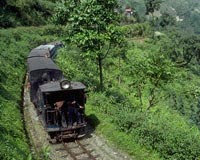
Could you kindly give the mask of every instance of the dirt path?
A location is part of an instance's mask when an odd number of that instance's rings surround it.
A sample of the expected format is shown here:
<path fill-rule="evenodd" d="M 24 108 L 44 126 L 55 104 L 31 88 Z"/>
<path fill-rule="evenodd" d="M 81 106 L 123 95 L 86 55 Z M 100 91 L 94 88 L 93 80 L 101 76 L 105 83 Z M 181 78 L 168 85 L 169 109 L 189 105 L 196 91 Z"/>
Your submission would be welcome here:
<path fill-rule="evenodd" d="M 49 154 L 49 158 L 53 160 L 70 160 L 72 159 L 70 155 L 67 151 L 63 149 L 62 143 L 58 144 L 50 144 L 48 139 L 50 139 L 48 135 L 45 131 L 39 119 L 36 111 L 34 106 L 33 105 L 30 101 L 29 96 L 29 92 L 27 88 L 25 88 L 24 91 L 24 116 L 27 132 L 28 132 L 31 143 L 32 144 L 33 152 L 37 152 L 37 154 L 41 153 L 42 149 L 47 154 Z M 88 126 L 86 129 L 87 132 L 86 137 L 80 140 L 81 144 L 85 145 L 87 149 L 91 151 L 92 155 L 97 156 L 96 160 L 130 160 L 131 158 L 127 155 L 114 148 L 107 144 L 105 140 L 99 136 L 96 135 L 91 127 Z M 68 142 L 67 145 L 73 147 L 75 151 L 73 152 L 78 152 L 79 148 L 72 145 L 77 145 L 73 142 Z"/>

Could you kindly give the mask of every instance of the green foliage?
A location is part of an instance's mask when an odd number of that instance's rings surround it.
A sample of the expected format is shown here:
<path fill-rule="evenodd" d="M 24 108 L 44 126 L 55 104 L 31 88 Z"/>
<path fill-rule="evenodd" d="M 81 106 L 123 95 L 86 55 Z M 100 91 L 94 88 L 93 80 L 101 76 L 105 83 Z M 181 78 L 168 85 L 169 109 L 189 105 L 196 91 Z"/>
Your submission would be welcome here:
<path fill-rule="evenodd" d="M 101 1 L 89 0 L 85 1 L 72 1 L 66 0 L 61 3 L 58 7 L 57 11 L 58 11 L 54 18 L 56 23 L 63 24 L 69 23 L 68 27 L 69 33 L 66 39 L 70 41 L 71 43 L 75 44 L 83 51 L 81 55 L 82 57 L 87 58 L 98 61 L 99 73 L 100 89 L 104 88 L 103 87 L 103 78 L 102 63 L 103 59 L 105 59 L 109 52 L 110 48 L 115 46 L 123 42 L 123 38 L 121 32 L 117 27 L 119 20 L 118 12 L 114 11 L 118 7 L 117 0 Z"/>
<path fill-rule="evenodd" d="M 152 32 L 152 30 L 149 24 L 147 23 L 136 23 L 138 24 L 128 25 L 122 26 L 122 29 L 123 35 L 124 33 L 127 38 L 140 37 L 144 37 L 148 35 Z"/>
<path fill-rule="evenodd" d="M 199 22 L 200 14 L 199 15 L 200 8 L 200 4 L 199 0 L 194 0 L 190 1 L 186 0 L 175 0 L 177 1 L 171 0 L 155 0 L 143 0 L 145 1 L 137 0 L 119 0 L 122 7 L 122 11 L 124 11 L 127 6 L 131 8 L 136 10 L 139 16 L 139 21 L 144 21 L 145 17 L 145 12 L 148 14 L 154 12 L 153 8 L 158 9 L 158 13 L 161 13 L 161 17 L 156 20 L 157 22 L 155 26 L 158 30 L 160 25 L 162 26 L 168 24 L 169 24 L 168 27 L 171 27 L 171 24 L 174 28 L 174 22 L 176 22 L 176 28 L 185 30 L 186 32 L 199 34 L 200 33 L 199 26 L 198 28 L 200 21 Z M 147 11 L 151 11 L 152 12 L 147 12 Z"/>
<path fill-rule="evenodd" d="M 89 122 L 96 126 L 96 132 L 104 136 L 110 142 L 116 146 L 120 149 L 124 150 L 127 153 L 132 156 L 133 159 L 144 160 L 159 160 L 159 154 L 152 150 L 146 149 L 146 148 L 135 141 L 135 138 L 125 132 L 120 131 L 117 126 L 113 123 L 113 116 L 106 116 L 100 112 L 97 111 L 99 105 L 94 105 L 92 99 L 96 98 L 95 99 L 96 102 L 99 96 L 99 101 L 101 101 L 102 95 L 99 93 L 94 93 L 90 94 L 89 99 L 90 99 L 87 104 L 86 112 L 90 121 Z M 119 114 L 115 116 L 120 116 L 120 114 Z M 112 108 L 113 109 L 116 107 Z"/>
<path fill-rule="evenodd" d="M 117 5 L 116 1 L 106 1 L 98 2 L 91 0 L 93 1 L 84 1 L 79 4 L 74 10 L 74 12 L 70 14 L 69 20 L 71 25 L 70 29 L 71 29 L 70 35 L 73 37 L 70 40 L 75 43 L 85 52 L 91 52 L 96 55 L 93 56 L 96 58 L 98 54 L 104 54 L 106 53 L 101 53 L 100 51 L 104 45 L 107 45 L 107 43 L 111 43 L 116 44 L 115 43 L 117 36 L 119 36 L 118 31 L 113 24 L 117 22 L 118 17 L 114 10 L 117 6 Z M 112 6 L 112 8 L 109 7 Z M 101 56 L 104 57 L 103 55 Z"/>
<path fill-rule="evenodd" d="M 198 64 L 200 64 L 200 37 L 198 36 L 190 36 L 192 37 L 188 37 L 184 39 L 183 40 L 183 57 L 186 62 L 186 63 L 182 65 L 186 65 L 190 63 L 194 56 Z"/>
<path fill-rule="evenodd" d="M 148 90 L 148 94 L 145 95 L 148 97 L 148 104 L 149 102 L 147 109 L 155 105 L 160 97 L 158 96 L 162 87 L 168 83 L 173 79 L 174 73 L 173 64 L 163 55 L 165 54 L 155 53 L 158 51 L 150 51 L 154 53 L 142 53 L 135 50 L 130 50 L 128 54 L 129 63 L 129 67 L 124 69 L 124 73 L 132 76 L 132 80 L 131 85 L 133 87 L 137 90 L 137 95 L 140 100 L 140 105 L 143 105 L 142 99 L 142 95 L 144 91 L 144 88 Z"/>
<path fill-rule="evenodd" d="M 44 146 L 40 154 L 43 155 L 43 160 L 49 160 L 50 158 L 50 150 L 49 146 L 46 146 L 45 148 Z"/>
<path fill-rule="evenodd" d="M 104 94 L 97 94 L 93 93 L 90 97 L 90 108 L 95 115 L 99 115 L 99 113 L 104 114 L 109 117 L 111 122 L 106 122 L 106 124 L 113 122 L 117 125 L 117 128 L 121 130 L 127 134 L 127 135 L 132 137 L 131 141 L 124 142 L 127 146 L 124 148 L 128 149 L 133 143 L 137 142 L 141 145 L 146 146 L 147 149 L 157 151 L 163 159 L 198 159 L 200 155 L 199 149 L 199 145 L 200 134 L 196 127 L 189 127 L 188 123 L 185 123 L 185 119 L 180 117 L 177 113 L 172 113 L 167 109 L 157 108 L 152 112 L 147 113 L 140 111 L 136 109 L 131 109 L 130 107 L 126 106 L 118 108 L 119 107 L 110 103 L 110 98 L 106 98 Z M 103 124 L 105 120 L 104 116 L 97 116 Z M 113 141 L 118 141 L 123 138 L 119 136 L 119 137 Z M 104 128 L 104 132 L 110 128 Z M 113 135 L 116 131 L 113 129 Z M 136 158 L 142 157 L 141 155 Z M 135 155 L 134 151 L 132 155 Z M 101 124 L 99 125 L 106 126 Z"/>
<path fill-rule="evenodd" d="M 104 68 L 106 87 L 105 91 L 98 93 L 95 89 L 97 82 L 95 66 L 90 59 L 86 60 L 79 57 L 80 51 L 72 47 L 67 47 L 68 53 L 63 53 L 58 55 L 58 62 L 67 72 L 72 80 L 80 80 L 89 84 L 89 88 L 88 99 L 86 109 L 88 114 L 92 114 L 93 125 L 97 126 L 97 131 L 102 133 L 138 159 L 153 159 L 154 156 L 161 159 L 198 159 L 200 155 L 198 148 L 200 135 L 199 131 L 195 125 L 199 123 L 199 103 L 198 99 L 199 95 L 198 88 L 199 84 L 198 75 L 196 75 L 188 69 L 180 68 L 171 60 L 169 54 L 171 53 L 170 46 L 173 46 L 174 41 L 168 35 L 164 35 L 153 40 L 142 37 L 130 39 L 127 46 L 127 51 L 119 58 L 114 52 L 121 52 L 120 48 L 116 48 L 110 51 L 106 61 L 104 62 L 105 68 Z M 153 106 L 148 109 L 152 96 L 154 97 Z M 180 51 L 182 45 L 177 45 L 175 50 Z M 113 134 L 109 136 L 111 129 Z M 70 68 L 70 73 L 66 70 Z M 155 89 L 152 95 L 152 89 Z M 123 26 L 121 30 L 125 30 Z M 142 151 L 146 151 L 147 155 Z M 140 156 L 138 154 L 140 149 Z"/>
<path fill-rule="evenodd" d="M 126 49 L 122 49 L 117 46 L 111 49 L 104 64 L 105 86 L 105 92 L 97 93 L 95 89 L 97 84 L 97 80 L 96 76 L 97 72 L 94 65 L 96 54 L 85 54 L 78 50 L 74 51 L 74 49 L 70 48 L 67 55 L 63 53 L 58 58 L 58 63 L 63 67 L 70 79 L 77 79 L 87 83 L 91 91 L 88 95 L 88 113 L 96 114 L 97 118 L 93 116 L 94 124 L 98 125 L 97 117 L 100 121 L 100 129 L 96 129 L 102 132 L 106 135 L 109 135 L 111 126 L 114 126 L 112 133 L 118 132 L 116 135 L 110 138 L 119 144 L 131 154 L 136 155 L 139 160 L 141 156 L 148 157 L 143 155 L 137 155 L 138 151 L 130 151 L 135 144 L 142 145 L 144 150 L 148 149 L 150 156 L 153 150 L 160 159 L 198 159 L 200 155 L 199 150 L 199 143 L 200 133 L 197 127 L 199 124 L 199 84 L 198 49 L 198 37 L 183 38 L 184 32 L 179 33 L 169 28 L 165 33 L 160 32 L 160 36 L 154 36 L 154 39 L 148 38 L 153 34 L 153 30 L 148 23 L 138 24 L 123 26 L 120 28 L 120 32 L 125 33 L 126 38 L 129 40 L 128 45 L 124 45 Z M 73 16 L 68 22 L 76 20 L 77 24 L 73 23 L 74 29 L 72 34 L 76 35 L 74 42 L 81 38 L 80 45 L 89 44 L 87 48 L 82 48 L 84 52 L 95 43 L 93 41 L 97 35 L 94 29 L 95 23 L 99 22 L 99 19 L 91 19 L 89 13 L 81 13 L 81 9 L 77 10 L 72 10 L 81 16 Z M 169 15 L 167 11 L 161 18 L 159 22 L 162 26 L 173 25 L 174 19 L 174 15 Z M 184 67 L 179 64 L 184 64 L 190 55 L 193 55 L 193 59 Z M 100 40 L 108 38 L 101 35 L 97 38 L 97 42 L 103 42 Z M 152 14 L 156 9 L 155 5 L 154 8 L 149 8 L 148 13 Z M 107 42 L 101 49 L 105 51 L 109 45 Z M 80 59 L 81 53 L 86 57 L 93 57 L 86 59 Z M 121 131 L 126 134 L 125 138 L 120 137 L 123 133 L 117 131 Z M 93 24 L 88 32 L 84 29 Z M 94 13 L 95 7 L 91 8 L 89 7 Z M 98 45 L 91 49 L 95 51 Z M 87 16 L 91 20 L 87 23 Z M 121 53 L 119 58 L 116 53 Z M 157 7 L 161 7 L 159 3 Z M 107 28 L 103 26 L 101 29 Z M 109 119 L 105 121 L 105 117 Z M 66 59 L 70 60 L 67 63 Z M 76 27 L 80 25 L 83 27 Z"/>
<path fill-rule="evenodd" d="M 161 52 L 166 51 L 166 53 L 171 59 L 173 61 L 177 63 L 176 65 L 182 67 L 188 67 L 192 65 L 197 65 L 195 66 L 197 69 L 200 60 L 199 49 L 200 45 L 199 40 L 200 39 L 198 35 L 189 34 L 189 36 L 186 32 L 183 36 L 183 33 L 174 33 L 174 31 L 171 31 L 171 36 L 169 37 L 163 36 L 156 40 L 156 42 L 158 45 L 162 45 Z"/>
<path fill-rule="evenodd" d="M 13 27 L 25 25 L 42 25 L 47 24 L 49 18 L 53 15 L 55 6 L 55 2 L 53 2 L 50 0 L 37 0 L 33 1 L 29 0 L 5 0 L 2 2 L 0 2 L 1 3 L 0 20 L 0 27 L 6 28 L 11 27 Z"/>
<path fill-rule="evenodd" d="M 176 0 L 178 1 L 170 0 L 166 0 L 168 1 L 164 1 L 161 6 L 161 12 L 163 13 L 167 13 L 174 17 L 178 17 L 183 20 L 182 21 L 178 21 L 177 24 L 178 28 L 181 28 L 187 32 L 194 32 L 198 34 L 200 33 L 199 28 L 199 22 L 200 21 L 196 20 L 200 18 L 199 12 L 200 4 L 198 0 L 194 0 L 190 1 L 186 0 Z"/>
<path fill-rule="evenodd" d="M 176 24 L 176 20 L 174 16 L 173 16 L 168 13 L 163 13 L 160 19 L 160 22 L 159 23 L 161 27 L 171 26 Z"/>
<path fill-rule="evenodd" d="M 188 126 L 184 121 L 184 120 L 179 117 L 175 114 L 169 113 L 171 114 L 167 114 L 159 111 L 161 113 L 157 114 L 153 114 L 149 115 L 147 121 L 145 121 L 139 130 L 134 130 L 133 132 L 138 134 L 139 135 L 138 139 L 140 143 L 146 144 L 155 149 L 166 159 L 198 159 L 200 155 L 198 148 L 199 148 L 199 143 L 194 143 L 194 141 L 199 141 L 200 136 L 199 132 L 197 135 L 198 130 L 196 128 L 188 127 Z"/>
<path fill-rule="evenodd" d="M 27 137 L 25 133 L 23 120 L 22 116 L 21 92 L 22 92 L 24 76 L 25 76 L 26 66 L 25 64 L 26 58 L 31 49 L 43 43 L 52 41 L 57 40 L 55 36 L 49 36 L 42 34 L 48 32 L 52 26 L 47 26 L 41 29 L 32 27 L 28 28 L 6 29 L 0 30 L 0 36 L 2 41 L 0 43 L 0 66 L 1 64 L 0 73 L 0 149 L 1 147 L 0 155 L 0 159 L 4 160 L 8 160 L 13 159 L 22 160 L 31 159 L 31 154 Z"/>
<path fill-rule="evenodd" d="M 159 10 L 162 2 L 162 0 L 145 0 L 146 12 L 147 16 L 149 13 L 153 14 L 155 12 L 153 11 Z"/>
<path fill-rule="evenodd" d="M 76 5 L 75 1 L 64 0 L 62 1 L 60 2 L 62 3 L 57 3 L 57 6 L 55 10 L 55 14 L 53 18 L 53 22 L 58 25 L 59 24 L 63 25 L 67 25 L 68 21 L 69 23 L 69 18 L 74 9 Z"/>
<path fill-rule="evenodd" d="M 87 85 L 88 88 L 93 90 L 94 89 L 97 87 L 98 83 L 97 79 L 94 77 L 97 77 L 98 74 L 96 72 L 95 64 L 87 59 L 83 59 L 80 55 L 80 50 L 73 46 L 66 44 L 64 44 L 65 48 L 60 49 L 58 55 L 56 62 L 59 67 L 63 71 L 65 75 L 69 80 L 73 80 L 80 81 Z"/>

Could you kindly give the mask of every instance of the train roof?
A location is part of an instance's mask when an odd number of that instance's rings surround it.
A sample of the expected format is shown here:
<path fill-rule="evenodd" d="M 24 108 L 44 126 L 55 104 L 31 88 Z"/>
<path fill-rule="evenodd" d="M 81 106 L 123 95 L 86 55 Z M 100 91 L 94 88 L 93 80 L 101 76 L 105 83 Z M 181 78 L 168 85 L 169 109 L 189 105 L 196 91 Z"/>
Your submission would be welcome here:
<path fill-rule="evenodd" d="M 49 52 L 49 50 L 47 49 L 39 49 L 35 48 L 34 50 L 33 48 L 28 56 L 28 58 L 37 57 L 43 57 L 48 56 Z"/>
<path fill-rule="evenodd" d="M 53 82 L 47 83 L 40 86 L 41 92 L 51 92 L 62 91 L 71 90 L 69 91 L 74 90 L 84 90 L 86 87 L 83 83 L 79 82 L 70 82 L 70 87 L 67 89 L 62 89 L 60 85 L 60 82 L 59 81 L 55 81 Z"/>
<path fill-rule="evenodd" d="M 42 50 L 51 50 L 56 46 L 52 44 L 44 44 L 46 45 L 41 45 L 35 48 L 35 49 Z"/>
<path fill-rule="evenodd" d="M 55 52 L 56 54 L 57 49 L 63 46 L 64 45 L 60 42 L 51 42 L 51 43 L 43 45 L 41 45 L 31 50 L 31 51 L 28 56 L 28 58 L 37 57 L 41 57 L 50 56 L 50 57 L 54 56 Z"/>
<path fill-rule="evenodd" d="M 27 60 L 28 66 L 28 71 L 29 73 L 33 71 L 40 70 L 58 70 L 62 72 L 57 66 L 50 58 L 42 57 L 33 57 L 35 58 L 30 58 Z"/>

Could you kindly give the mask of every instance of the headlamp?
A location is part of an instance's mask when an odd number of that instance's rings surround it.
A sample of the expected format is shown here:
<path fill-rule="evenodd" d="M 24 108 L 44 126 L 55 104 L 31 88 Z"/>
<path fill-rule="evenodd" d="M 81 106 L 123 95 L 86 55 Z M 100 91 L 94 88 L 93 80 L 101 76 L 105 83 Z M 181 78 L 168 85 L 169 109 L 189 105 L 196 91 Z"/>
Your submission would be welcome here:
<path fill-rule="evenodd" d="M 60 82 L 60 86 L 62 89 L 66 89 L 70 88 L 71 84 L 70 81 L 69 81 L 65 79 Z"/>

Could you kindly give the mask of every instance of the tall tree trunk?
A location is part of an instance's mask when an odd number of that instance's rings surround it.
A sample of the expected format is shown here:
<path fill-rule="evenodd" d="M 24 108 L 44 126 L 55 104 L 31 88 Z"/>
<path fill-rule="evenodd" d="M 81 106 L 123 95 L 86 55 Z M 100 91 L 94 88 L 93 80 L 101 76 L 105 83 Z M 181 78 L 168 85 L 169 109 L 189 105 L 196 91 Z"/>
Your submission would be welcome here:
<path fill-rule="evenodd" d="M 102 59 L 100 54 L 99 53 L 98 58 L 99 72 L 100 88 L 101 91 L 103 88 L 103 78 L 102 65 Z"/>
<path fill-rule="evenodd" d="M 118 65 L 119 69 L 119 74 L 120 72 L 121 68 L 120 55 L 119 58 Z M 121 83 L 121 79 L 120 74 L 118 76 L 118 83 L 120 84 Z"/>
<path fill-rule="evenodd" d="M 138 90 L 138 94 L 140 101 L 140 105 L 142 109 L 143 104 L 142 99 L 142 85 L 139 84 L 137 90 Z"/>

